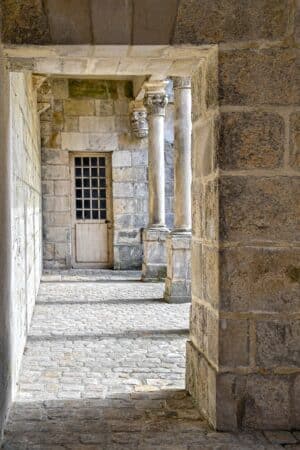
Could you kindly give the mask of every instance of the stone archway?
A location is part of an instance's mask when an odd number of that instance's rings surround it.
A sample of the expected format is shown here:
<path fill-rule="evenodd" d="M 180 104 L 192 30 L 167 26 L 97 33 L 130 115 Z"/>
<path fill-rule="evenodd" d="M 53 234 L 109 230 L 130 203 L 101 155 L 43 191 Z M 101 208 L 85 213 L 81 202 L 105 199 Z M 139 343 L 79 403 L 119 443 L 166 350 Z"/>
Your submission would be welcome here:
<path fill-rule="evenodd" d="M 201 9 L 193 2 L 181 2 L 177 17 L 174 43 L 205 44 L 220 44 L 200 69 L 200 90 L 194 82 L 194 117 L 194 160 L 193 207 L 195 228 L 193 246 L 193 303 L 191 321 L 191 342 L 188 353 L 188 387 L 203 411 L 216 428 L 233 429 L 240 426 L 259 428 L 292 428 L 299 425 L 299 354 L 297 340 L 299 329 L 298 311 L 299 283 L 299 245 L 297 193 L 299 189 L 299 165 L 297 159 L 297 122 L 300 96 L 297 82 L 299 70 L 296 42 L 300 41 L 296 29 L 298 14 L 295 5 L 279 2 L 282 13 L 279 20 L 273 20 L 278 5 L 275 1 L 262 11 L 260 2 L 248 6 L 247 14 L 234 4 L 234 16 L 227 9 L 220 13 L 220 28 L 218 34 L 211 5 Z M 22 67 L 41 73 L 61 71 L 72 73 L 80 63 L 83 71 L 101 67 L 105 58 L 101 48 L 96 56 L 82 63 L 81 56 L 87 49 L 79 46 L 77 56 L 62 64 L 66 48 L 61 48 L 62 53 L 58 58 L 54 48 L 48 53 L 47 47 L 31 48 L 37 53 L 33 56 L 24 56 L 24 48 L 4 48 L 8 63 L 17 64 L 12 70 Z M 27 43 L 46 43 L 53 38 L 46 31 L 41 35 L 30 33 Z M 5 36 L 9 42 L 23 43 L 21 29 L 14 42 L 14 28 L 6 28 Z M 226 20 L 229 16 L 248 20 L 244 32 L 234 21 L 231 28 Z M 9 237 L 9 222 L 2 221 L 3 235 Z M 9 274 L 3 273 L 3 286 L 9 287 Z M 135 57 L 146 49 L 136 47 L 130 57 Z M 136 38 L 135 44 L 145 42 L 148 36 Z M 113 58 L 110 72 L 119 67 Z M 6 192 L 2 199 L 8 216 Z M 10 375 L 6 372 L 3 385 L 7 384 Z M 2 123 L 4 136 L 7 132 L 7 124 Z M 87 43 L 81 34 L 78 43 Z M 71 29 L 66 43 L 74 36 Z M 7 140 L 3 145 L 4 155 L 7 149 Z M 5 303 L 2 310 L 10 310 Z M 3 98 L 3 109 L 8 108 Z M 2 255 L 8 255 L 6 246 Z M 183 64 L 185 71 L 187 60 Z"/>

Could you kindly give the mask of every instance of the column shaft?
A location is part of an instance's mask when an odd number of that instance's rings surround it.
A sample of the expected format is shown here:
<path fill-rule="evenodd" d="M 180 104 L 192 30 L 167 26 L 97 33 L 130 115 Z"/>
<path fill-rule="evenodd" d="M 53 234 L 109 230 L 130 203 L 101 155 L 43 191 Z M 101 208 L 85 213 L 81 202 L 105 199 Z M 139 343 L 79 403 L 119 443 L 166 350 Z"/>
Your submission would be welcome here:
<path fill-rule="evenodd" d="M 174 147 L 175 153 L 174 157 L 175 167 L 175 224 L 175 230 L 191 231 L 191 184 L 192 180 L 191 159 L 191 134 L 192 130 L 191 113 L 192 104 L 190 79 L 182 78 L 174 80 L 175 102 L 175 140 Z"/>
<path fill-rule="evenodd" d="M 165 225 L 165 174 L 164 151 L 164 124 L 165 108 L 167 103 L 167 99 L 165 91 L 166 81 L 161 82 L 145 83 L 146 93 L 144 102 L 147 110 L 149 125 L 149 148 L 148 152 L 149 166 L 148 186 L 149 192 L 149 223 L 143 234 L 143 246 L 144 254 L 142 276 L 142 280 L 151 280 L 164 279 L 166 275 L 166 253 L 165 242 L 168 234 L 168 230 Z"/>
<path fill-rule="evenodd" d="M 164 116 L 151 114 L 149 117 L 149 155 L 148 153 L 149 162 L 149 227 L 165 227 L 165 176 L 164 153 Z"/>
<path fill-rule="evenodd" d="M 189 302 L 191 298 L 191 189 L 192 174 L 191 161 L 191 134 L 192 130 L 191 115 L 192 102 L 191 99 L 191 82 L 189 78 L 175 78 L 174 83 L 175 105 L 175 137 L 174 148 L 175 152 L 174 156 L 175 174 L 174 199 L 175 211 L 175 227 L 171 234 L 167 237 L 167 272 L 165 294 L 165 299 L 169 302 Z"/>

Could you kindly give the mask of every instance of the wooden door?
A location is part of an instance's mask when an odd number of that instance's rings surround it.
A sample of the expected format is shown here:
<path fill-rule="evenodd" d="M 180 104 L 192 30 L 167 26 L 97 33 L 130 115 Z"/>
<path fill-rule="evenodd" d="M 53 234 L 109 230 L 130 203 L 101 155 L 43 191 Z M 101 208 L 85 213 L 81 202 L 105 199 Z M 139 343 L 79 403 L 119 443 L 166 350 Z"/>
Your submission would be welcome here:
<path fill-rule="evenodd" d="M 73 243 L 72 262 L 73 267 L 111 267 L 112 263 L 112 212 L 111 207 L 112 203 L 111 194 L 111 154 L 77 154 L 72 157 L 72 168 L 73 216 L 72 239 Z"/>

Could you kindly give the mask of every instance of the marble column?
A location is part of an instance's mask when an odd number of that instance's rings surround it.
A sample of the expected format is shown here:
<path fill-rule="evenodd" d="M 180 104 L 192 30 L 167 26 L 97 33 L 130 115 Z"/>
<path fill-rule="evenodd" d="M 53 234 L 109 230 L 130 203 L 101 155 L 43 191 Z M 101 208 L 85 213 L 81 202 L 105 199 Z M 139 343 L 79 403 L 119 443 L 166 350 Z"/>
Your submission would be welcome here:
<path fill-rule="evenodd" d="M 169 232 L 165 224 L 165 174 L 164 151 L 164 128 L 165 108 L 167 104 L 167 98 L 165 90 L 167 81 L 161 81 L 159 82 L 150 82 L 145 84 L 145 94 L 144 103 L 147 109 L 149 127 L 148 174 L 149 206 L 149 222 L 148 226 L 143 233 L 143 247 L 144 253 L 142 275 L 142 280 L 155 280 L 164 279 L 166 275 L 166 247 L 165 249 L 166 238 Z"/>
<path fill-rule="evenodd" d="M 189 302 L 191 299 L 191 184 L 192 178 L 191 155 L 191 141 L 192 125 L 191 116 L 192 110 L 191 87 L 191 82 L 190 78 L 175 77 L 173 81 L 174 85 L 175 109 L 175 123 L 174 160 L 175 170 L 174 199 L 174 229 L 170 234 L 167 239 L 166 247 L 167 251 L 167 273 L 165 291 L 165 299 L 169 302 Z"/>

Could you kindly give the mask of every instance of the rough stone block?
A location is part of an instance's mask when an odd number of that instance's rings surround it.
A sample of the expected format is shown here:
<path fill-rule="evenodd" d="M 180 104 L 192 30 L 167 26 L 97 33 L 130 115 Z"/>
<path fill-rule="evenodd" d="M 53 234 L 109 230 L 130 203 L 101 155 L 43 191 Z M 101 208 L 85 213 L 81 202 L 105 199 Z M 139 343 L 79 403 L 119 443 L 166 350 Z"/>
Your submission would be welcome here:
<path fill-rule="evenodd" d="M 42 189 L 43 195 L 54 195 L 54 182 L 52 181 L 42 181 Z"/>
<path fill-rule="evenodd" d="M 184 280 L 173 280 L 169 279 L 167 274 L 165 281 L 165 286 L 164 299 L 169 303 L 191 303 L 191 283 Z"/>
<path fill-rule="evenodd" d="M 202 244 L 198 242 L 193 239 L 192 242 L 192 266 L 191 264 L 192 270 L 192 295 L 198 298 L 203 299 L 203 257 Z"/>
<path fill-rule="evenodd" d="M 43 247 L 43 259 L 46 260 L 50 260 L 54 259 L 54 244 L 52 244 L 44 242 Z"/>
<path fill-rule="evenodd" d="M 42 153 L 42 162 L 45 164 L 52 164 L 65 165 L 69 164 L 69 155 L 68 151 L 63 150 L 59 149 L 44 149 Z"/>
<path fill-rule="evenodd" d="M 300 282 L 300 249 L 296 248 L 271 248 L 246 247 L 240 248 L 223 249 L 219 255 L 220 261 L 219 265 L 220 269 L 220 305 L 221 309 L 226 311 L 279 312 L 295 312 L 299 311 L 300 305 L 299 290 Z M 211 283 L 213 283 L 214 276 L 218 274 L 209 265 L 206 270 L 207 276 L 211 275 Z"/>
<path fill-rule="evenodd" d="M 151 228 L 143 230 L 143 257 L 142 280 L 155 280 L 164 279 L 166 275 L 166 240 L 168 233 L 169 233 L 167 229 L 149 229 Z"/>
<path fill-rule="evenodd" d="M 129 112 L 129 100 L 127 99 L 119 99 L 114 101 L 114 106 L 115 114 L 118 115 L 123 115 L 128 116 Z"/>
<path fill-rule="evenodd" d="M 224 170 L 247 169 L 252 169 L 256 168 L 261 169 L 266 168 L 270 169 L 282 166 L 283 162 L 285 136 L 284 119 L 279 115 L 274 113 L 252 112 L 231 112 L 221 114 L 221 122 L 218 153 L 217 157 L 219 167 Z"/>
<path fill-rule="evenodd" d="M 47 212 L 53 211 L 54 212 L 58 212 L 69 211 L 70 209 L 70 200 L 69 196 L 65 196 L 57 197 L 59 196 L 54 196 L 52 197 L 44 197 L 43 202 L 43 206 Z"/>
<path fill-rule="evenodd" d="M 249 335 L 249 320 L 232 320 L 221 317 L 219 325 L 219 354 L 218 358 L 220 365 L 233 368 L 241 366 L 249 366 L 249 344 L 250 340 Z"/>
<path fill-rule="evenodd" d="M 143 198 L 147 200 L 148 194 L 148 185 L 145 183 L 133 183 L 133 196 L 136 198 Z"/>
<path fill-rule="evenodd" d="M 115 129 L 115 119 L 113 116 L 105 117 L 97 117 L 93 116 L 95 117 L 79 117 L 79 130 L 80 132 L 89 133 L 98 133 L 104 132 L 109 133 L 114 131 Z"/>
<path fill-rule="evenodd" d="M 204 238 L 209 241 L 217 241 L 219 238 L 219 218 L 220 198 L 219 200 L 220 192 L 219 181 L 216 179 L 206 182 L 204 193 L 204 205 L 202 205 L 203 211 L 203 228 Z"/>
<path fill-rule="evenodd" d="M 215 247 L 210 247 L 203 244 L 202 251 L 203 251 L 202 264 L 201 268 L 202 272 L 203 286 L 202 285 L 203 298 L 213 306 L 218 307 L 219 306 L 220 286 L 219 282 L 220 276 L 220 270 L 222 270 L 219 265 L 220 258 L 219 257 L 219 250 Z"/>
<path fill-rule="evenodd" d="M 186 388 L 192 396 L 200 411 L 209 421 L 214 426 L 216 426 L 216 376 L 215 372 L 196 348 L 191 341 L 187 341 L 186 372 Z"/>
<path fill-rule="evenodd" d="M 203 184 L 194 179 L 193 178 L 192 187 L 192 232 L 194 237 L 200 239 L 203 237 L 203 205 L 204 207 L 203 198 L 203 190 L 204 192 Z"/>
<path fill-rule="evenodd" d="M 106 151 L 113 151 L 118 149 L 118 135 L 115 133 L 102 133 L 94 134 L 94 133 L 88 135 L 89 147 L 91 150 Z"/>
<path fill-rule="evenodd" d="M 145 182 L 147 179 L 147 169 L 144 167 L 136 167 L 118 168 L 113 168 L 112 174 L 113 182 Z"/>
<path fill-rule="evenodd" d="M 120 245 L 128 244 L 130 245 L 137 244 L 141 243 L 141 231 L 139 230 L 119 230 L 121 231 L 116 231 L 114 235 L 114 240 L 115 244 Z M 128 256 L 128 260 L 130 255 L 130 253 L 129 252 Z"/>
<path fill-rule="evenodd" d="M 294 169 L 299 170 L 300 168 L 300 112 L 296 112 L 291 115 L 290 120 L 290 164 Z"/>
<path fill-rule="evenodd" d="M 51 80 L 51 84 L 52 94 L 54 99 L 64 99 L 68 98 L 69 94 L 68 89 L 68 80 L 66 79 L 55 79 L 55 78 Z"/>
<path fill-rule="evenodd" d="M 112 159 L 112 163 L 113 167 L 129 167 L 132 165 L 131 154 L 131 153 L 132 152 L 123 150 L 124 151 L 117 151 L 113 152 Z"/>
<path fill-rule="evenodd" d="M 115 129 L 118 133 L 127 132 L 125 133 L 129 133 L 131 132 L 129 116 L 128 116 L 122 115 L 124 116 L 115 116 Z"/>
<path fill-rule="evenodd" d="M 142 249 L 141 245 L 123 245 L 118 247 L 119 259 L 118 263 L 119 269 L 124 270 L 129 269 L 133 270 L 134 269 L 141 269 L 142 261 Z"/>
<path fill-rule="evenodd" d="M 252 374 L 246 375 L 237 375 L 229 374 L 221 374 L 217 376 L 217 427 L 221 430 L 232 430 L 238 427 L 242 427 L 261 430 L 268 429 L 290 429 L 290 395 L 289 393 L 291 380 L 289 376 Z"/>
<path fill-rule="evenodd" d="M 165 299 L 169 302 L 187 302 L 191 301 L 191 237 L 183 233 L 182 235 L 178 234 L 170 233 L 166 240 L 167 260 L 167 273 L 165 295 Z"/>
<path fill-rule="evenodd" d="M 198 69 L 193 75 L 191 79 L 192 93 L 192 123 L 196 122 L 200 117 L 205 109 L 204 90 L 205 75 L 203 65 L 201 65 Z"/>
<path fill-rule="evenodd" d="M 265 431 L 264 434 L 268 441 L 272 443 L 273 444 L 292 444 L 297 443 L 297 441 L 293 434 L 287 431 Z"/>
<path fill-rule="evenodd" d="M 62 149 L 71 150 L 69 151 L 81 150 L 85 150 L 89 149 L 89 147 L 90 135 L 88 134 L 71 132 L 67 133 L 63 132 L 62 134 L 61 132 L 62 142 Z"/>
<path fill-rule="evenodd" d="M 43 219 L 46 227 L 49 226 L 53 226 L 64 227 L 70 224 L 70 219 L 71 221 L 70 215 L 70 211 L 62 212 L 55 212 L 55 214 L 52 212 L 46 212 L 44 209 L 43 214 Z"/>
<path fill-rule="evenodd" d="M 112 116 L 114 113 L 114 104 L 113 100 L 109 99 L 109 100 L 100 99 L 96 99 L 95 101 L 96 115 L 99 116 Z"/>
<path fill-rule="evenodd" d="M 69 196 L 70 194 L 70 192 L 71 184 L 69 180 L 56 180 L 54 184 L 54 189 L 55 195 L 61 196 L 62 195 Z"/>
<path fill-rule="evenodd" d="M 289 8 L 284 0 L 274 0 L 270 1 L 264 0 L 248 0 L 242 3 L 238 0 L 227 2 L 218 0 L 213 3 L 209 0 L 205 0 L 200 3 L 196 0 L 180 0 L 179 7 L 173 43 L 176 44 L 182 43 L 199 44 L 205 44 L 262 39 L 278 39 L 283 38 L 287 30 L 289 18 Z"/>
<path fill-rule="evenodd" d="M 219 92 L 221 104 L 238 105 L 261 105 L 265 104 L 276 105 L 296 105 L 300 103 L 300 88 L 298 84 L 300 67 L 297 63 L 298 57 L 297 50 L 289 49 L 251 49 L 247 50 L 231 50 L 221 52 L 219 56 L 219 77 L 220 83 L 219 88 Z"/>
<path fill-rule="evenodd" d="M 63 243 L 68 242 L 70 236 L 70 232 L 69 227 L 49 227 L 44 230 L 45 234 L 45 237 L 46 241 L 56 243 L 60 242 Z"/>
<path fill-rule="evenodd" d="M 113 201 L 114 213 L 117 214 L 132 214 L 136 212 L 137 208 L 137 206 L 136 199 L 130 198 L 115 198 Z"/>
<path fill-rule="evenodd" d="M 219 185 L 220 199 L 219 197 L 220 217 L 220 236 L 221 240 L 250 242 L 269 241 L 279 241 L 298 242 L 300 238 L 299 216 L 300 212 L 299 192 L 300 188 L 300 178 L 291 176 L 265 177 L 225 177 L 220 179 Z"/>
<path fill-rule="evenodd" d="M 66 260 L 68 253 L 68 245 L 65 243 L 55 243 L 55 252 L 54 256 L 56 260 Z"/>
<path fill-rule="evenodd" d="M 61 148 L 61 133 L 55 131 L 49 135 L 42 135 L 41 137 L 41 141 L 42 147 L 51 148 Z"/>
<path fill-rule="evenodd" d="M 216 143 L 214 138 L 215 136 L 215 123 L 213 118 L 208 120 L 199 122 L 193 127 L 192 138 L 193 160 L 193 172 L 199 177 L 204 177 L 213 172 L 214 166 L 215 147 Z"/>
<path fill-rule="evenodd" d="M 205 307 L 204 305 L 193 302 L 191 307 L 190 326 L 190 334 L 193 342 L 200 352 L 204 354 L 208 361 L 209 361 L 214 365 L 218 365 L 219 361 L 219 321 L 217 312 Z"/>
<path fill-rule="evenodd" d="M 42 179 L 47 180 L 54 180 L 69 179 L 69 167 L 64 165 L 43 165 L 42 168 Z"/>
<path fill-rule="evenodd" d="M 79 118 L 74 116 L 65 116 L 64 121 L 64 127 L 63 131 L 68 132 L 74 132 L 79 131 Z"/>
<path fill-rule="evenodd" d="M 293 387 L 291 397 L 292 395 L 292 406 L 294 414 L 293 415 L 291 419 L 292 419 L 292 427 L 295 429 L 299 430 L 300 428 L 300 376 L 298 373 L 294 378 L 293 383 Z"/>
<path fill-rule="evenodd" d="M 94 100 L 88 99 L 82 100 L 84 99 L 66 99 L 63 103 L 64 113 L 69 116 L 93 116 L 95 113 L 95 104 Z"/>
<path fill-rule="evenodd" d="M 126 197 L 124 198 L 130 197 L 134 197 L 133 184 L 134 183 L 130 183 L 122 182 L 120 183 L 114 183 L 113 186 L 113 197 L 116 198 L 121 198 Z"/>
<path fill-rule="evenodd" d="M 117 87 L 118 81 L 114 80 L 88 79 L 69 79 L 69 89 L 70 97 L 81 98 L 85 98 L 106 99 L 117 99 L 118 96 L 117 91 Z M 86 115 L 84 114 L 78 114 L 81 115 Z"/>
<path fill-rule="evenodd" d="M 300 320 L 292 320 L 288 320 L 259 321 L 256 322 L 256 344 L 257 348 L 256 359 L 256 364 L 261 367 L 286 367 L 290 366 L 299 367 L 300 363 Z"/>

